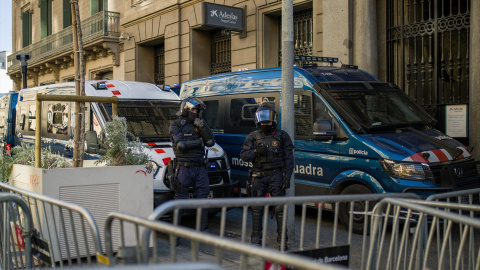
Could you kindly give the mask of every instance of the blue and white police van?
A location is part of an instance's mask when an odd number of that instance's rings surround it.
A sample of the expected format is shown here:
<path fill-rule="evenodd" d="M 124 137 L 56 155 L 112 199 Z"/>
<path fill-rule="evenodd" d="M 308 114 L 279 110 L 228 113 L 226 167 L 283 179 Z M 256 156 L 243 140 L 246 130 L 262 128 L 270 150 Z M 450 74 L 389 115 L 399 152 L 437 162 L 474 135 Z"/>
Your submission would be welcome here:
<path fill-rule="evenodd" d="M 382 82 L 370 74 L 351 65 L 332 66 L 339 59 L 322 57 L 310 57 L 307 61 L 329 61 L 330 66 L 319 66 L 315 64 L 294 67 L 294 95 L 295 195 L 391 193 L 413 192 L 423 197 L 439 192 L 476 187 L 480 182 L 477 166 L 471 150 L 454 139 L 435 129 L 436 121 L 399 88 L 393 84 Z M 262 101 L 274 102 L 281 121 L 282 115 L 281 90 L 282 84 L 281 67 L 227 73 L 196 79 L 182 83 L 180 98 L 192 96 L 200 98 L 207 106 L 206 121 L 215 134 L 216 141 L 222 146 L 230 159 L 232 179 L 239 180 L 244 189 L 252 163 L 243 162 L 240 158 L 241 147 L 248 133 L 255 130 L 254 112 Z M 341 214 L 342 222 L 346 222 L 346 213 Z"/>
<path fill-rule="evenodd" d="M 177 95 L 167 87 L 142 82 L 110 80 L 104 81 L 85 81 L 85 96 L 109 97 L 114 96 L 120 98 L 117 107 L 119 116 L 126 118 L 128 130 L 147 146 L 144 151 L 150 158 L 150 162 L 153 166 L 154 196 L 155 206 L 174 197 L 166 179 L 167 165 L 174 155 L 169 133 L 169 126 L 177 118 L 176 114 L 180 107 L 181 101 Z M 34 144 L 35 138 L 35 132 L 37 128 L 41 128 L 42 145 L 51 147 L 52 151 L 59 152 L 67 158 L 72 158 L 73 152 L 74 122 L 74 103 L 65 101 L 44 101 L 42 107 L 42 127 L 36 127 L 36 97 L 37 93 L 56 95 L 75 95 L 75 86 L 74 81 L 42 86 L 21 90 L 18 95 L 16 127 L 15 131 L 17 144 L 24 143 Z M 107 150 L 102 144 L 101 134 L 105 127 L 106 123 L 112 120 L 112 111 L 111 104 L 91 102 L 86 107 L 85 116 L 85 155 L 84 166 L 95 166 L 95 160 Z M 232 182 L 229 173 L 229 163 L 226 155 L 221 146 L 216 144 L 212 147 L 208 147 L 208 154 L 207 171 L 210 182 L 210 197 L 233 197 L 238 184 Z"/>

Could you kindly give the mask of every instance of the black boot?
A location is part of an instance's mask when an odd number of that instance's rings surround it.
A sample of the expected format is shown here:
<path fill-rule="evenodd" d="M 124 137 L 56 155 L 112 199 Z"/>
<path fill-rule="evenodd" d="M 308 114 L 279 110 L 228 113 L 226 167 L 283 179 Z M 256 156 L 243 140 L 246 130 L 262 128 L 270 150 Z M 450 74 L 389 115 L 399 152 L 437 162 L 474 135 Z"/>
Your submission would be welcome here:
<path fill-rule="evenodd" d="M 284 215 L 283 208 L 284 210 L 283 206 L 276 206 L 275 209 L 275 214 L 277 225 L 277 241 L 279 250 L 287 251 L 288 249 L 288 244 L 287 246 L 288 239 L 287 230 L 285 227 L 285 236 L 283 248 L 282 250 L 282 239 L 283 219 Z"/>
<path fill-rule="evenodd" d="M 255 245 L 262 245 L 262 226 L 263 212 L 261 207 L 253 207 L 252 210 L 252 226 L 251 243 Z"/>

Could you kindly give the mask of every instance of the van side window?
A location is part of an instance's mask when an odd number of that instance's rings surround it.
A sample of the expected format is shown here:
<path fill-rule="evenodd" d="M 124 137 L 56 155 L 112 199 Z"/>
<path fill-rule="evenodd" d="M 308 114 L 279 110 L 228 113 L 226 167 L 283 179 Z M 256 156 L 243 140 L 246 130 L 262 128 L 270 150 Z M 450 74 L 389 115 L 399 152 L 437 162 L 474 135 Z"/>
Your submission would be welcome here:
<path fill-rule="evenodd" d="M 217 100 L 209 100 L 205 101 L 204 99 L 204 105 L 205 103 L 207 109 L 203 112 L 203 117 L 207 124 L 211 129 L 219 129 L 223 128 L 219 126 L 219 119 L 221 118 L 218 117 L 219 111 L 219 101 Z"/>
<path fill-rule="evenodd" d="M 294 95 L 294 99 L 295 129 L 295 136 L 312 136 L 313 132 L 312 109 L 312 101 L 310 95 L 300 95 L 296 94 L 298 95 Z"/>
<path fill-rule="evenodd" d="M 28 129 L 30 131 L 35 131 L 36 129 L 36 105 L 30 105 L 29 107 L 29 111 L 28 113 L 29 117 L 28 122 L 29 120 Z"/>
<path fill-rule="evenodd" d="M 231 126 L 235 128 L 236 133 L 247 134 L 254 130 L 255 130 L 256 126 L 254 120 L 254 116 L 255 112 L 262 102 L 270 102 L 275 105 L 275 97 L 249 97 L 247 98 L 242 98 L 232 99 L 230 103 L 230 122 Z"/>
<path fill-rule="evenodd" d="M 315 121 L 327 120 L 331 122 L 332 118 L 329 113 L 328 110 L 323 101 L 322 101 L 317 97 L 315 97 L 314 102 L 314 117 Z"/>
<path fill-rule="evenodd" d="M 68 134 L 69 116 L 68 114 L 69 110 L 69 104 L 56 103 L 56 104 L 48 104 L 47 121 L 47 132 L 54 134 Z"/>

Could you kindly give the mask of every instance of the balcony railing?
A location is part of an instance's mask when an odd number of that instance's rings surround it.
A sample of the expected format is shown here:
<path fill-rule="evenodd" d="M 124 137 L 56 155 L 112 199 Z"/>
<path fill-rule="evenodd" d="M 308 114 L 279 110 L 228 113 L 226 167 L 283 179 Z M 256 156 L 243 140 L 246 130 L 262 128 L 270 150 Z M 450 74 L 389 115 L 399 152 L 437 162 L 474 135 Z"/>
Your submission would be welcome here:
<path fill-rule="evenodd" d="M 73 40 L 72 25 L 62 30 L 24 48 L 8 56 L 9 67 L 8 70 L 10 72 L 20 68 L 20 61 L 16 60 L 16 55 L 22 53 L 26 53 L 30 55 L 30 59 L 27 64 L 31 65 L 40 62 L 53 56 L 61 54 L 69 51 L 73 51 Z M 120 35 L 119 30 L 119 20 L 120 16 L 119 12 L 101 11 L 81 22 L 83 45 L 103 37 L 117 37 Z"/>

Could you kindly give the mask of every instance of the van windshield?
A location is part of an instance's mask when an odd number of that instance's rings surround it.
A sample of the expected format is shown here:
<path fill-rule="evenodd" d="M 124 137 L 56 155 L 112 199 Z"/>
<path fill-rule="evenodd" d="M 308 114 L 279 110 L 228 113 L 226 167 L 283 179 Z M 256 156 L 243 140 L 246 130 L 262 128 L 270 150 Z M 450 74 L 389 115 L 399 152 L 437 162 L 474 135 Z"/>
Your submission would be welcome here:
<path fill-rule="evenodd" d="M 118 113 L 120 117 L 126 117 L 128 130 L 142 141 L 147 142 L 157 139 L 169 140 L 169 126 L 177 117 L 176 113 L 180 106 L 180 101 L 147 100 L 120 100 L 118 104 Z M 107 103 L 101 103 L 100 106 L 104 118 L 108 121 L 112 121 L 112 111 L 111 104 Z"/>
<path fill-rule="evenodd" d="M 435 124 L 435 120 L 400 89 L 384 85 L 381 87 L 376 87 L 368 89 L 356 85 L 351 88 L 337 85 L 329 91 L 330 94 L 344 111 L 360 125 L 364 130 L 375 131 L 373 130 L 386 131 L 392 128 L 412 127 L 419 128 L 430 126 Z"/>

